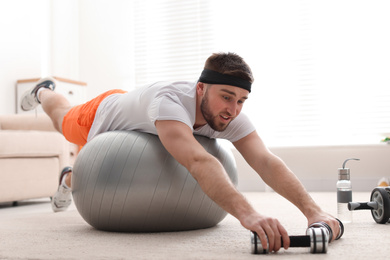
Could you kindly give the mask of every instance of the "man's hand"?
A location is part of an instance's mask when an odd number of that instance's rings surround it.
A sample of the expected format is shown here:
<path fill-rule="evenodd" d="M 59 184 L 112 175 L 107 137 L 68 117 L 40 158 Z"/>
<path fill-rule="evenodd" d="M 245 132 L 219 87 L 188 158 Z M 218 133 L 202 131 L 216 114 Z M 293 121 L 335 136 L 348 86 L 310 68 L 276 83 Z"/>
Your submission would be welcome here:
<path fill-rule="evenodd" d="M 308 217 L 308 225 L 310 225 L 317 222 L 324 222 L 330 226 L 332 230 L 333 234 L 332 241 L 335 240 L 340 231 L 340 226 L 338 221 L 334 217 L 327 213 L 322 211 L 320 211 L 318 212 L 312 216 Z"/>
<path fill-rule="evenodd" d="M 249 230 L 256 232 L 261 241 L 263 249 L 269 247 L 269 252 L 277 252 L 281 247 L 281 239 L 283 239 L 283 247 L 287 250 L 290 244 L 290 240 L 287 232 L 277 219 L 264 216 L 254 212 L 254 213 L 245 217 L 240 220 L 242 225 Z M 269 244 L 267 246 L 267 239 Z"/>

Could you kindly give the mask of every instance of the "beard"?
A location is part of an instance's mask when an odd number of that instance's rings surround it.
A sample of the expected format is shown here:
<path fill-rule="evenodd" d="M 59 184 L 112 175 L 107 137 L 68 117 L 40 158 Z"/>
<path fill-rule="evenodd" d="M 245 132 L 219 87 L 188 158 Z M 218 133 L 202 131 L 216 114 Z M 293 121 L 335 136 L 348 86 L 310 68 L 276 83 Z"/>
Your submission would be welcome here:
<path fill-rule="evenodd" d="M 211 111 L 210 107 L 209 106 L 209 101 L 207 91 L 206 91 L 205 95 L 201 103 L 201 104 L 200 108 L 203 116 L 209 126 L 214 130 L 220 132 L 224 131 L 227 128 L 231 121 L 230 121 L 226 124 L 219 121 L 219 115 L 214 116 Z"/>

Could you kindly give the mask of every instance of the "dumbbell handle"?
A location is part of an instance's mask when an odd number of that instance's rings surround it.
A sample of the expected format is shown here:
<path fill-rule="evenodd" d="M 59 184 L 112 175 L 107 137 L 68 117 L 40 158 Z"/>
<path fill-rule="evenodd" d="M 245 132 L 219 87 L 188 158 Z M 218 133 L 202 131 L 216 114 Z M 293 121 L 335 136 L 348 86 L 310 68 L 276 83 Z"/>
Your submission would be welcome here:
<path fill-rule="evenodd" d="M 376 202 L 349 202 L 348 204 L 348 208 L 350 211 L 357 210 L 377 210 L 378 208 L 378 203 Z"/>
<path fill-rule="evenodd" d="M 304 235 L 302 236 L 289 236 L 290 240 L 290 247 L 310 247 L 311 245 L 310 235 Z M 263 248 L 261 244 L 261 242 L 258 236 L 254 231 L 252 235 L 254 237 L 254 241 L 252 242 L 255 246 L 252 253 L 257 254 L 263 254 L 268 253 L 268 248 L 266 249 Z M 283 248 L 283 240 L 281 237 L 281 245 Z"/>
<path fill-rule="evenodd" d="M 289 236 L 290 240 L 290 247 L 310 247 L 311 240 L 309 235 L 304 235 L 302 236 Z M 283 248 L 283 239 L 281 239 L 281 244 Z"/>
<path fill-rule="evenodd" d="M 310 248 L 311 253 L 327 253 L 328 238 L 328 234 L 325 230 L 325 228 L 308 228 L 308 235 L 298 236 L 289 236 L 290 240 L 290 247 L 305 247 Z M 258 236 L 255 232 L 251 232 L 252 248 L 252 254 L 264 254 L 268 253 L 268 247 L 264 249 Z M 283 247 L 283 241 L 281 238 L 281 244 Z"/>

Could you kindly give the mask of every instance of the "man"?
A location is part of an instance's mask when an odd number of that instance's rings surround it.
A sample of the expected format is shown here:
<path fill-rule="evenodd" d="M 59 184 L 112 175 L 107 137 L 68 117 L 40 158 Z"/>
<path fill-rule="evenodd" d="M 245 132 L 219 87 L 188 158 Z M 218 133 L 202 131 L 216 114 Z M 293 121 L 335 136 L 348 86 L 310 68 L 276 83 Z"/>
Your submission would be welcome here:
<path fill-rule="evenodd" d="M 206 60 L 205 67 L 197 83 L 183 82 L 160 82 L 126 93 L 120 90 L 109 91 L 86 103 L 72 108 L 64 97 L 54 92 L 55 82 L 50 78 L 39 81 L 36 86 L 23 97 L 22 106 L 23 110 L 31 110 L 40 103 L 53 122 L 55 128 L 71 142 L 83 145 L 99 133 L 116 130 L 134 130 L 157 134 L 165 147 L 179 163 L 186 167 L 207 195 L 226 211 L 236 217 L 244 227 L 257 233 L 261 240 L 265 249 L 269 238 L 269 251 L 278 251 L 281 247 L 281 236 L 284 243 L 284 248 L 288 249 L 290 241 L 287 232 L 277 219 L 258 214 L 237 190 L 230 180 L 222 165 L 197 142 L 193 134 L 204 135 L 213 138 L 222 138 L 230 140 L 249 164 L 270 187 L 290 201 L 302 211 L 310 223 L 324 221 L 333 229 L 333 240 L 339 232 L 339 225 L 337 220 L 325 212 L 313 201 L 300 182 L 281 160 L 267 149 L 247 117 L 240 112 L 249 95 L 253 78 L 250 68 L 240 56 L 232 53 L 218 53 L 211 56 Z M 59 211 L 67 208 L 71 200 L 70 188 L 72 168 L 67 168 L 61 174 L 59 188 L 52 202 L 54 211 Z"/>

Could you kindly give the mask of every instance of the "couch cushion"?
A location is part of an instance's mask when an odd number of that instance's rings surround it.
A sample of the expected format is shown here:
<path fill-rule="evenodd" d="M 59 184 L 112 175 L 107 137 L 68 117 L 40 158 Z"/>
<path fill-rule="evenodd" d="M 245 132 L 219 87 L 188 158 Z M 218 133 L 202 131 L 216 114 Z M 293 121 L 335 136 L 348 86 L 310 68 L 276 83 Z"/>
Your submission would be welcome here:
<path fill-rule="evenodd" d="M 0 203 L 5 202 L 53 196 L 58 186 L 58 178 L 60 171 L 59 157 L 43 157 L 41 158 L 0 158 Z"/>
<path fill-rule="evenodd" d="M 0 158 L 28 157 L 46 157 L 57 156 L 61 155 L 66 147 L 64 146 L 68 144 L 60 133 L 56 132 L 37 131 L 21 130 L 2 130 L 0 133 Z"/>
<path fill-rule="evenodd" d="M 56 131 L 49 117 L 45 114 L 37 114 L 39 115 L 31 114 L 12 114 L 8 115 L 0 115 L 0 130 L 30 130 L 51 131 Z"/>

